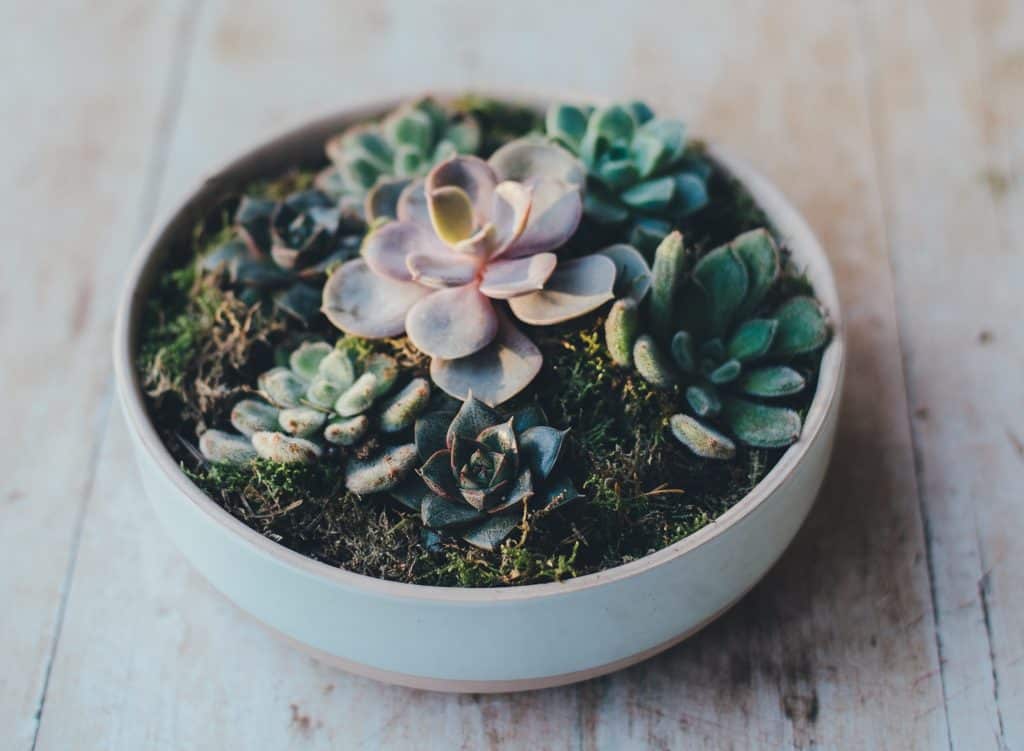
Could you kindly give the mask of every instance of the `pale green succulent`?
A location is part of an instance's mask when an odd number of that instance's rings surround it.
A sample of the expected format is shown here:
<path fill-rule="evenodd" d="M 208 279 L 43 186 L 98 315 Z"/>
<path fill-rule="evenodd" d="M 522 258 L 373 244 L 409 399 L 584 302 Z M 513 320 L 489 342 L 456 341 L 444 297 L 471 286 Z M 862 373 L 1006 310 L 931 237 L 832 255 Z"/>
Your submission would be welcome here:
<path fill-rule="evenodd" d="M 203 258 L 203 270 L 223 272 L 242 300 L 250 304 L 268 298 L 284 312 L 308 323 L 319 313 L 321 288 L 329 269 L 356 254 L 363 236 L 362 227 L 344 217 L 328 196 L 317 190 L 303 190 L 291 194 L 281 201 L 249 196 L 243 197 L 235 213 L 233 237 Z"/>
<path fill-rule="evenodd" d="M 708 201 L 706 183 L 709 165 L 687 153 L 686 128 L 680 121 L 655 117 L 651 109 L 639 101 L 596 108 L 557 104 L 548 109 L 545 123 L 547 136 L 557 141 L 578 156 L 587 168 L 588 180 L 584 209 L 587 217 L 604 224 L 628 225 L 632 244 L 645 249 L 652 248 L 683 218 L 703 207 Z"/>
<path fill-rule="evenodd" d="M 780 254 L 770 234 L 763 228 L 739 235 L 734 241 L 708 252 L 690 268 L 681 235 L 674 231 L 658 246 L 649 279 L 649 292 L 645 301 L 625 297 L 614 304 L 606 321 L 606 344 L 611 358 L 619 365 L 635 368 L 646 381 L 660 389 L 681 389 L 689 414 L 672 415 L 669 423 L 673 435 L 696 454 L 705 458 L 730 459 L 736 454 L 732 437 L 752 447 L 777 448 L 788 446 L 800 437 L 801 417 L 795 410 L 770 403 L 800 393 L 806 386 L 805 376 L 787 364 L 796 357 L 819 351 L 829 340 L 829 328 L 821 307 L 811 296 L 795 295 L 768 309 L 767 300 L 780 275 Z"/>
<path fill-rule="evenodd" d="M 470 395 L 456 413 L 439 411 L 426 413 L 416 421 L 414 446 L 400 458 L 410 465 L 418 466 L 417 472 L 391 488 L 392 496 L 409 509 L 419 513 L 426 528 L 456 534 L 476 547 L 492 551 L 521 523 L 525 513 L 548 512 L 578 498 L 579 494 L 569 477 L 557 467 L 567 432 L 550 427 L 542 410 L 534 405 L 509 415 L 503 415 Z"/>
<path fill-rule="evenodd" d="M 378 123 L 355 125 L 329 140 L 326 145 L 326 153 L 333 164 L 318 175 L 316 183 L 319 188 L 339 201 L 343 210 L 368 219 L 395 215 L 395 206 L 401 190 L 414 178 L 423 176 L 435 165 L 459 154 L 476 154 L 481 144 L 481 129 L 475 118 L 467 113 L 452 113 L 429 97 L 400 106 Z"/>
<path fill-rule="evenodd" d="M 278 366 L 262 374 L 258 380 L 259 399 L 243 399 L 234 406 L 230 419 L 237 433 L 209 429 L 200 437 L 200 452 L 210 462 L 245 463 L 258 457 L 284 463 L 312 463 L 321 457 L 327 445 L 354 446 L 372 435 L 385 436 L 398 435 L 412 427 L 417 416 L 428 404 L 431 393 L 429 382 L 422 378 L 414 378 L 396 393 L 391 395 L 400 374 L 395 359 L 382 353 L 359 357 L 343 338 L 336 347 L 322 341 L 305 342 L 290 354 L 288 366 Z"/>

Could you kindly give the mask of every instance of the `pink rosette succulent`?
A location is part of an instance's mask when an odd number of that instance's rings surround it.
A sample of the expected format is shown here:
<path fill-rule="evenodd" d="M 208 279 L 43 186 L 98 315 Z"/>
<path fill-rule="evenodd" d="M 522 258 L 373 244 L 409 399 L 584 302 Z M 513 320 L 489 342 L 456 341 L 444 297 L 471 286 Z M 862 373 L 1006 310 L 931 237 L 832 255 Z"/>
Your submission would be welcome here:
<path fill-rule="evenodd" d="M 493 405 L 509 399 L 530 383 L 542 365 L 542 353 L 515 325 L 514 318 L 531 325 L 552 325 L 586 314 L 612 298 L 617 266 L 607 257 L 597 254 L 561 261 L 555 253 L 575 233 L 582 214 L 582 188 L 586 174 L 582 164 L 560 146 L 522 138 L 501 147 L 487 162 L 472 156 L 457 156 L 438 165 L 423 179 L 408 185 L 385 212 L 398 217 L 370 233 L 363 244 L 362 257 L 345 263 L 331 275 L 323 291 L 323 311 L 335 326 L 348 333 L 373 339 L 407 334 L 415 346 L 432 357 L 431 375 L 437 386 L 463 400 L 470 393 Z"/>

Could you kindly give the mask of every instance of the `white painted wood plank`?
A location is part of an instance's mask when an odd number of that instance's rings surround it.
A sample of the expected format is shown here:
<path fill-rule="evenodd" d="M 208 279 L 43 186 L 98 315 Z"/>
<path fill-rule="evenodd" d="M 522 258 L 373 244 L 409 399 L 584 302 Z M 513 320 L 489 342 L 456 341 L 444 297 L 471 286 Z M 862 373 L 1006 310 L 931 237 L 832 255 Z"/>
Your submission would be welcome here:
<path fill-rule="evenodd" d="M 5 179 L 0 186 L 6 252 L 0 287 L 0 392 L 5 395 L 5 427 L 0 443 L 0 649 L 0 742 L 5 749 L 29 749 L 33 742 L 83 506 L 92 484 L 95 458 L 109 406 L 109 343 L 115 290 L 147 209 L 145 176 L 159 120 L 163 86 L 170 62 L 177 11 L 170 5 L 115 2 L 88 5 L 65 3 L 3 3 L 0 7 L 2 85 L 0 89 L 0 119 L 3 123 Z"/>
<path fill-rule="evenodd" d="M 1024 395 L 1020 380 L 1024 335 L 1018 323 L 1024 279 L 1024 240 L 1018 218 L 1024 205 L 1016 175 L 1024 155 L 1024 10 L 1010 2 L 955 2 L 938 4 L 910 2 L 871 2 L 866 33 L 877 57 L 872 79 L 887 226 L 896 280 L 925 514 L 930 534 L 944 683 L 953 749 L 1024 748 L 1024 576 L 1019 565 L 1024 555 L 1024 450 L 1020 445 Z"/>
<path fill-rule="evenodd" d="M 523 747 L 536 748 L 752 747 L 936 748 L 947 742 L 935 642 L 894 318 L 853 14 L 834 13 L 809 2 L 651 3 L 623 29 L 619 3 L 589 3 L 587 11 L 535 2 L 468 9 L 465 3 L 304 4 L 302 12 L 279 13 L 280 5 L 216 3 L 203 14 L 161 195 L 170 198 L 235 149 L 289 122 L 366 98 L 433 87 L 511 86 L 528 91 L 580 89 L 598 94 L 641 96 L 686 115 L 705 132 L 751 156 L 805 208 L 837 264 L 850 327 L 852 363 L 838 458 L 826 493 L 792 551 L 769 579 L 718 625 L 688 644 L 633 670 L 578 687 L 519 696 L 451 697 L 387 688 L 323 668 L 279 644 L 209 590 L 168 545 L 142 498 L 119 420 L 107 433 L 40 735 L 39 748 L 280 748 Z"/>

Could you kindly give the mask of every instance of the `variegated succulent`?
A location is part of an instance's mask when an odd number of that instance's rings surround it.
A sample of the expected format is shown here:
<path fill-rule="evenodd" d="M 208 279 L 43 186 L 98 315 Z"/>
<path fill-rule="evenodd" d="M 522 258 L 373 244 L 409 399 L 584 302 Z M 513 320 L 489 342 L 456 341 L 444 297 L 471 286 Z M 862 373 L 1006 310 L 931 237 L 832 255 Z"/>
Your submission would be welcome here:
<path fill-rule="evenodd" d="M 323 291 L 323 309 L 330 321 L 345 332 L 370 338 L 407 334 L 414 346 L 432 357 L 431 375 L 436 385 L 456 398 L 465 399 L 470 391 L 489 404 L 503 403 L 527 386 L 541 368 L 542 352 L 513 324 L 513 318 L 534 326 L 552 325 L 586 314 L 611 299 L 616 265 L 607 257 L 596 254 L 561 262 L 555 252 L 573 235 L 581 218 L 584 169 L 577 159 L 557 145 L 524 139 L 503 145 L 487 162 L 475 157 L 456 157 L 437 165 L 424 180 L 414 181 L 403 190 L 397 202 L 397 220 L 385 223 L 366 237 L 361 258 L 347 262 L 331 275 Z"/>
<path fill-rule="evenodd" d="M 802 419 L 795 410 L 766 403 L 800 393 L 806 386 L 805 376 L 787 364 L 795 357 L 817 351 L 828 342 L 829 329 L 824 313 L 812 296 L 795 295 L 767 310 L 766 302 L 780 275 L 780 254 L 771 236 L 764 228 L 742 234 L 729 243 L 707 253 L 690 268 L 680 233 L 672 232 L 657 248 L 652 271 L 633 264 L 632 273 L 648 279 L 639 286 L 648 289 L 647 296 L 624 297 L 613 304 L 606 322 L 606 343 L 611 358 L 620 365 L 634 367 L 645 380 L 661 389 L 681 388 L 690 413 L 672 415 L 669 425 L 674 436 L 701 458 L 732 459 L 736 449 L 731 436 L 752 447 L 783 448 L 799 439 Z"/>
<path fill-rule="evenodd" d="M 343 210 L 361 217 L 382 216 L 393 210 L 398 195 L 411 179 L 425 175 L 433 166 L 458 154 L 475 154 L 479 149 L 481 138 L 480 126 L 470 114 L 449 112 L 432 99 L 425 98 L 401 106 L 387 116 L 379 123 L 361 124 L 350 127 L 327 142 L 326 151 L 332 165 L 318 175 L 316 185 L 337 200 Z"/>
<path fill-rule="evenodd" d="M 652 248 L 684 217 L 702 208 L 708 201 L 706 184 L 709 168 L 707 164 L 687 154 L 686 128 L 680 121 L 655 117 L 649 107 L 640 101 L 596 108 L 557 104 L 548 109 L 546 120 L 546 134 L 579 156 L 587 169 L 588 185 L 584 207 L 588 217 L 605 224 L 628 225 L 631 231 L 631 243 L 646 250 Z"/>
<path fill-rule="evenodd" d="M 281 201 L 252 197 L 243 197 L 234 216 L 235 236 L 203 258 L 203 268 L 208 271 L 220 270 L 226 273 L 229 281 L 247 302 L 255 302 L 267 294 L 281 310 L 307 323 L 318 313 L 321 294 L 319 289 L 329 268 L 356 254 L 363 234 L 360 227 L 344 219 L 330 198 L 318 190 L 304 190 L 292 194 Z"/>
<path fill-rule="evenodd" d="M 556 468 L 567 432 L 550 427 L 542 410 L 534 405 L 511 415 L 502 415 L 471 395 L 456 412 L 428 412 L 417 420 L 415 428 L 415 452 L 420 465 L 416 472 L 391 490 L 392 495 L 406 507 L 419 513 L 426 528 L 456 534 L 477 547 L 492 551 L 517 527 L 527 513 L 552 510 L 580 497 L 571 480 Z"/>
<path fill-rule="evenodd" d="M 208 429 L 200 438 L 200 451 L 209 462 L 243 463 L 259 457 L 284 463 L 311 463 L 321 457 L 326 444 L 353 446 L 373 434 L 384 436 L 400 434 L 411 427 L 430 400 L 430 385 L 424 378 L 414 378 L 389 398 L 400 375 L 395 359 L 381 353 L 360 357 L 344 338 L 335 347 L 323 341 L 305 342 L 290 354 L 288 366 L 278 366 L 262 374 L 257 381 L 260 399 L 250 398 L 239 401 L 231 412 L 231 424 L 239 433 Z"/>

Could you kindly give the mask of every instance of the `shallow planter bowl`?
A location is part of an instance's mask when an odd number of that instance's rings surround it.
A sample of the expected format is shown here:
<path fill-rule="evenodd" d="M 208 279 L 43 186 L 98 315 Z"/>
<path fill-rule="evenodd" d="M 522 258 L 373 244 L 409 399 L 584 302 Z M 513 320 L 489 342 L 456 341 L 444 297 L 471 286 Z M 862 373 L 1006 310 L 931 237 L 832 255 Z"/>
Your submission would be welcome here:
<path fill-rule="evenodd" d="M 833 444 L 844 365 L 844 337 L 834 279 L 824 252 L 801 216 L 772 184 L 738 159 L 713 146 L 709 152 L 719 166 L 734 174 L 756 199 L 810 279 L 831 320 L 835 333 L 823 356 L 816 392 L 805 420 L 802 437 L 747 496 L 711 524 L 675 544 L 629 564 L 562 582 L 504 588 L 470 589 L 431 587 L 378 580 L 319 563 L 266 539 L 224 511 L 188 479 L 162 443 L 148 415 L 135 366 L 139 328 L 146 301 L 166 259 L 190 237 L 193 225 L 225 194 L 255 178 L 269 176 L 295 165 L 313 165 L 321 158 L 323 141 L 349 123 L 387 111 L 394 102 L 341 112 L 286 133 L 250 151 L 205 181 L 145 240 L 129 276 L 117 322 L 115 358 L 119 395 L 126 415 L 143 484 L 165 529 L 188 559 L 219 591 L 288 641 L 345 670 L 395 684 L 446 691 L 493 692 L 542 688 L 586 679 L 638 662 L 683 640 L 719 616 L 761 579 L 793 539 L 820 488 Z"/>

